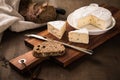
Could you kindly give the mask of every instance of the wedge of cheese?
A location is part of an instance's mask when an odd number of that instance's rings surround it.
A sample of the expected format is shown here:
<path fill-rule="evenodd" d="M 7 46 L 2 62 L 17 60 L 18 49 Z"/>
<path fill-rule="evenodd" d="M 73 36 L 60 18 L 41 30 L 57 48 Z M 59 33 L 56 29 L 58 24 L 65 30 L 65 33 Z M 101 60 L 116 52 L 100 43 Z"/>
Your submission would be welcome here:
<path fill-rule="evenodd" d="M 66 22 L 64 21 L 59 21 L 61 20 L 57 21 L 52 21 L 47 23 L 48 32 L 50 33 L 59 39 L 61 39 L 63 35 L 66 30 Z"/>
<path fill-rule="evenodd" d="M 78 30 L 71 31 L 68 33 L 68 37 L 70 42 L 83 43 L 88 44 L 89 42 L 89 33 L 87 29 L 86 28 L 82 28 Z"/>

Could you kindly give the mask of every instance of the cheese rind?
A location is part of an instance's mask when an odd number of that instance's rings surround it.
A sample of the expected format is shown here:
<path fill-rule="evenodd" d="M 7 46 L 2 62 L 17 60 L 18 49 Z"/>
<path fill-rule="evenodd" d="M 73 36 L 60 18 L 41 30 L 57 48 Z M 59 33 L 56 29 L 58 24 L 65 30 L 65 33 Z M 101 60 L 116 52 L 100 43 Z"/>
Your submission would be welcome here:
<path fill-rule="evenodd" d="M 94 5 L 88 5 L 90 6 L 85 6 L 80 8 L 76 10 L 72 13 L 72 19 L 73 25 L 79 28 L 84 27 L 84 25 L 92 24 L 93 25 L 103 30 L 104 30 L 111 25 L 112 19 L 112 15 L 110 11 L 109 10 L 102 7 L 101 7 Z"/>
<path fill-rule="evenodd" d="M 61 20 L 57 21 L 52 21 L 47 23 L 48 32 L 50 33 L 59 39 L 61 39 L 63 35 L 66 30 L 66 22 L 64 21 L 59 21 Z"/>
<path fill-rule="evenodd" d="M 91 15 L 92 15 L 93 22 L 91 22 L 91 24 L 103 30 L 104 30 L 111 25 L 112 19 L 112 15 L 110 11 L 104 8 L 100 7 L 98 7 L 98 9 L 94 11 Z"/>
<path fill-rule="evenodd" d="M 87 29 L 86 28 L 82 28 L 82 29 L 71 31 L 68 33 L 68 37 L 70 42 L 82 43 L 87 44 L 89 43 L 89 34 Z"/>

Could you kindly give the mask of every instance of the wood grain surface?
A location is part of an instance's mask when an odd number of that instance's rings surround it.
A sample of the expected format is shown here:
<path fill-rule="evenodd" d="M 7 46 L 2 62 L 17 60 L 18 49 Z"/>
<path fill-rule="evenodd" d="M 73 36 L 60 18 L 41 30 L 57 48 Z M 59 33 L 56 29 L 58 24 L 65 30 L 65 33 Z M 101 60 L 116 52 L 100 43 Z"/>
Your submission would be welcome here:
<path fill-rule="evenodd" d="M 28 67 L 29 69 L 33 67 L 41 62 L 47 58 L 37 58 L 32 55 L 33 53 L 33 51 L 30 51 L 26 53 L 17 57 L 10 60 L 9 62 L 12 68 L 17 68 L 15 69 L 22 73 L 26 71 L 27 71 Z M 18 61 L 22 59 L 25 59 L 26 60 L 25 63 L 26 66 L 25 66 Z"/>

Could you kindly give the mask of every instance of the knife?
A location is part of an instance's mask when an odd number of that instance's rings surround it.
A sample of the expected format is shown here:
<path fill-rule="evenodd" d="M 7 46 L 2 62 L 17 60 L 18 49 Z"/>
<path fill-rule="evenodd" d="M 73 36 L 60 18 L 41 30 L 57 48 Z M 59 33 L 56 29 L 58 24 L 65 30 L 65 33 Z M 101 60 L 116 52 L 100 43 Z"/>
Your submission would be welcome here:
<path fill-rule="evenodd" d="M 54 40 L 52 40 L 58 42 L 66 46 L 77 50 L 88 54 L 91 55 L 93 54 L 93 51 L 85 48 L 79 47 L 65 43 L 60 41 Z M 25 34 L 26 37 L 30 37 L 42 40 L 47 41 L 51 40 L 49 39 L 48 39 L 42 36 L 33 34 Z"/>

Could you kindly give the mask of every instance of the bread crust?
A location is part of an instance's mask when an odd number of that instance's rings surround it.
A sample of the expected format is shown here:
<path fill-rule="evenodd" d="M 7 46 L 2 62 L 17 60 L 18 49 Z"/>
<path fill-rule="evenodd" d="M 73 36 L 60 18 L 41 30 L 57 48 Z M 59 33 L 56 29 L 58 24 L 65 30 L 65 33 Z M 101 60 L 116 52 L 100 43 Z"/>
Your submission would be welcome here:
<path fill-rule="evenodd" d="M 48 3 L 43 2 L 45 3 L 37 2 L 35 3 L 30 1 L 30 0 L 27 1 L 27 0 L 24 1 L 26 2 L 22 1 L 21 2 L 20 8 L 22 9 L 19 9 L 19 13 L 24 17 L 26 21 L 29 21 L 37 23 L 47 23 L 45 22 L 56 20 L 57 16 L 56 10 L 54 6 L 48 5 Z"/>

